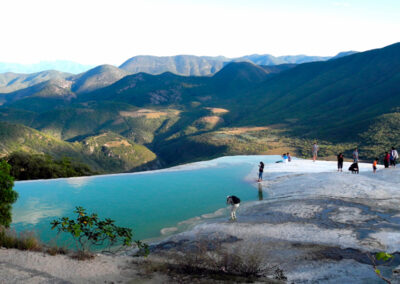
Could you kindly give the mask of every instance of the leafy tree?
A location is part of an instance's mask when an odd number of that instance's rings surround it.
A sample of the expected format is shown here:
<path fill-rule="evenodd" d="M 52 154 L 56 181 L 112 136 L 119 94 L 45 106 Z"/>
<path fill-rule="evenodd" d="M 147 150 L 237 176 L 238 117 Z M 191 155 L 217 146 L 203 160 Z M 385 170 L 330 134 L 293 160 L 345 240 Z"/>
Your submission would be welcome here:
<path fill-rule="evenodd" d="M 10 227 L 9 226 L 12 220 L 11 209 L 12 211 L 12 204 L 16 201 L 18 197 L 18 193 L 13 190 L 14 180 L 10 173 L 11 166 L 2 159 L 0 162 L 0 226 Z"/>
<path fill-rule="evenodd" d="M 144 255 L 148 255 L 148 245 L 140 241 L 136 241 L 132 241 L 132 230 L 129 228 L 119 227 L 115 225 L 115 221 L 107 218 L 103 220 L 99 220 L 97 213 L 86 214 L 86 210 L 82 207 L 76 207 L 75 213 L 78 215 L 75 220 L 67 217 L 63 217 L 57 220 L 51 221 L 52 229 L 56 229 L 60 232 L 65 232 L 70 233 L 76 242 L 77 250 L 84 252 L 89 252 L 93 246 L 106 247 L 110 251 L 112 247 L 115 247 L 119 245 L 123 247 L 130 246 L 134 242 Z"/>

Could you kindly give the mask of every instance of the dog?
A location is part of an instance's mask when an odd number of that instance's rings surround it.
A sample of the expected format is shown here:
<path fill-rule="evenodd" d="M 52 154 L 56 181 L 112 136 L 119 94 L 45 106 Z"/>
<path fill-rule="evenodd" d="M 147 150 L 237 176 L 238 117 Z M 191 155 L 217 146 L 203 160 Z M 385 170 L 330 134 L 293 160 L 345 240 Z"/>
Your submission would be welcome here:
<path fill-rule="evenodd" d="M 354 163 L 349 167 L 349 171 L 353 172 L 351 173 L 354 174 L 359 174 L 359 170 L 358 163 Z"/>

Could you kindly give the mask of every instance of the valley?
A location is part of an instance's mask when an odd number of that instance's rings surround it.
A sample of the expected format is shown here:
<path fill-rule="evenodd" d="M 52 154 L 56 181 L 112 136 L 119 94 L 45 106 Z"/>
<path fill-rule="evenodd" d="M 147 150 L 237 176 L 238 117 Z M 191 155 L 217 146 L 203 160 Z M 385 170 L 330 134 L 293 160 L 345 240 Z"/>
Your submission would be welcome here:
<path fill-rule="evenodd" d="M 400 90 L 400 43 L 383 48 L 342 56 L 328 60 L 308 63 L 261 66 L 248 62 L 232 62 L 226 64 L 212 76 L 183 76 L 167 72 L 157 75 L 143 73 L 129 74 L 140 70 L 101 65 L 78 75 L 57 72 L 32 75 L 35 79 L 29 84 L 20 83 L 8 89 L 1 89 L 0 119 L 4 134 L 0 136 L 0 151 L 2 156 L 18 151 L 47 154 L 56 157 L 68 156 L 90 166 L 93 170 L 103 173 L 125 172 L 166 167 L 228 155 L 251 154 L 278 154 L 289 151 L 299 157 L 308 157 L 313 141 L 317 141 L 321 147 L 321 156 L 331 157 L 342 151 L 348 156 L 356 146 L 360 147 L 361 157 L 367 160 L 380 155 L 398 139 L 396 130 L 399 124 Z M 20 78 L 8 76 L 17 82 L 26 81 L 26 76 Z M 10 127 L 19 132 L 12 135 L 6 131 Z M 39 146 L 35 136 L 44 137 Z M 390 133 L 389 138 L 383 133 Z"/>

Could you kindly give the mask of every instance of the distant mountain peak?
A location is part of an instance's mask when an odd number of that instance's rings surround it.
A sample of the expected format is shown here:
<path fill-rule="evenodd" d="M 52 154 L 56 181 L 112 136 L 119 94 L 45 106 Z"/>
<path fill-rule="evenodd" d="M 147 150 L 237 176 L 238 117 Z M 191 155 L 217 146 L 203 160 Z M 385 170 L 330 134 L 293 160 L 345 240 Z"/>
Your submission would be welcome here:
<path fill-rule="evenodd" d="M 259 77 L 259 75 L 263 76 L 267 73 L 266 72 L 263 68 L 251 62 L 231 62 L 227 64 L 212 77 L 219 78 L 228 76 L 235 77 L 239 75 L 243 75 L 247 74 L 248 76 L 245 77 L 249 77 L 254 76 Z"/>
<path fill-rule="evenodd" d="M 73 81 L 72 90 L 77 93 L 86 93 L 92 91 L 96 89 L 110 85 L 128 75 L 127 72 L 112 65 L 100 65 L 83 73 L 68 78 Z"/>
<path fill-rule="evenodd" d="M 347 56 L 354 54 L 359 52 L 357 51 L 350 50 L 350 51 L 339 52 L 338 54 L 331 58 L 329 59 L 332 60 L 336 59 Z"/>
<path fill-rule="evenodd" d="M 42 61 L 38 63 L 30 64 L 10 63 L 0 62 L 0 73 L 10 72 L 17 73 L 35 73 L 48 70 L 55 70 L 68 73 L 76 74 L 84 72 L 95 66 L 91 65 L 85 65 L 71 61 L 63 60 L 58 60 L 54 61 Z"/>

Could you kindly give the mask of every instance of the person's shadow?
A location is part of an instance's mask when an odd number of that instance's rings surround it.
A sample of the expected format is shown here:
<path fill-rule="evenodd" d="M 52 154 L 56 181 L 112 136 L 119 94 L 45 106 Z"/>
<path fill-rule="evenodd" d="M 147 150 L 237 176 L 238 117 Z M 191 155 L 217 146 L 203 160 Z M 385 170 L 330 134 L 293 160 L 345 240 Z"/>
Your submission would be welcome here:
<path fill-rule="evenodd" d="M 263 200 L 263 194 L 262 187 L 261 183 L 258 183 L 258 197 L 260 201 Z"/>

